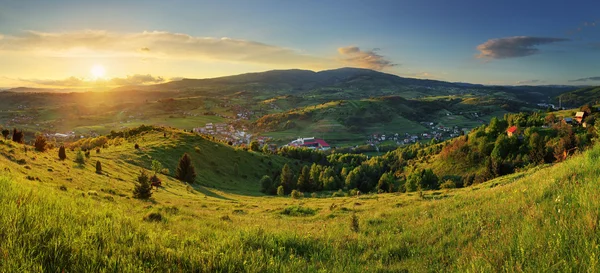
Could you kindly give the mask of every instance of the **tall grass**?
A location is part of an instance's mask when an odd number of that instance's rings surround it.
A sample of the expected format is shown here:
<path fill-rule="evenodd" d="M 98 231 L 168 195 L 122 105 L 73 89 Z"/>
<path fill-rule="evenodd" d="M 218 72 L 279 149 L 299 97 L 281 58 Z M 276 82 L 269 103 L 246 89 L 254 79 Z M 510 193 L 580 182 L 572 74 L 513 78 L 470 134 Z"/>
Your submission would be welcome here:
<path fill-rule="evenodd" d="M 158 192 L 153 203 L 118 197 L 111 202 L 99 196 L 80 194 L 88 190 L 83 182 L 62 192 L 55 184 L 22 179 L 19 165 L 0 157 L 0 163 L 13 168 L 12 175 L 0 175 L 0 272 L 316 272 L 381 272 L 422 271 L 491 272 L 499 271 L 552 272 L 597 272 L 600 253 L 600 201 L 598 197 L 600 182 L 600 145 L 587 152 L 552 167 L 539 167 L 523 173 L 507 176 L 466 189 L 424 192 L 423 197 L 409 194 L 391 194 L 294 200 L 280 197 L 258 197 L 223 193 L 223 198 L 203 196 L 198 193 L 188 193 L 185 186 L 169 181 L 168 187 Z M 149 212 L 160 214 L 160 221 L 143 221 Z M 302 207 L 303 217 L 293 217 L 281 212 L 288 210 L 296 212 Z M 93 179 L 100 179 L 90 167 L 77 172 L 89 173 Z M 125 182 L 112 180 L 101 187 L 117 186 Z M 355 214 L 358 228 L 353 231 L 351 218 Z M 55 177 L 60 169 L 60 162 L 53 166 Z M 234 210 L 245 212 L 223 217 Z"/>

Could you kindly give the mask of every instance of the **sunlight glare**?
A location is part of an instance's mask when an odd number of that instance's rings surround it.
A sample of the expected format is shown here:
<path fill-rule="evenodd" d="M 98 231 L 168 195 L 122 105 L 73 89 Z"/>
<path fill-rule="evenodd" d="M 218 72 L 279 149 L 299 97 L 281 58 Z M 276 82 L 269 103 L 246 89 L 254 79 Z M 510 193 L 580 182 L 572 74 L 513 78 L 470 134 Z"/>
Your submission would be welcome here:
<path fill-rule="evenodd" d="M 101 65 L 94 65 L 91 69 L 90 71 L 94 79 L 98 79 L 104 77 L 106 72 L 104 67 Z"/>

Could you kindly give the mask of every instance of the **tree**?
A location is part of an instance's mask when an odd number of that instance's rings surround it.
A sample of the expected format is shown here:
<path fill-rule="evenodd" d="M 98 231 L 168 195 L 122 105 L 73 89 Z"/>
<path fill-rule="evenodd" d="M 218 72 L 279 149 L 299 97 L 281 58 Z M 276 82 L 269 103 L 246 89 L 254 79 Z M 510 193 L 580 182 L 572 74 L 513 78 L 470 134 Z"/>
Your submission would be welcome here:
<path fill-rule="evenodd" d="M 24 135 L 22 131 L 19 131 L 15 128 L 13 131 L 12 141 L 19 143 L 24 143 Z"/>
<path fill-rule="evenodd" d="M 81 165 L 85 164 L 85 160 L 83 152 L 80 150 L 79 150 L 74 161 L 79 164 Z"/>
<path fill-rule="evenodd" d="M 283 196 L 285 195 L 284 188 L 283 186 L 279 186 L 277 189 L 277 195 L 279 196 Z"/>
<path fill-rule="evenodd" d="M 161 172 L 163 168 L 163 166 L 159 161 L 155 160 L 153 160 L 151 164 L 151 168 L 154 172 L 155 175 Z"/>
<path fill-rule="evenodd" d="M 545 123 L 550 125 L 555 123 L 556 121 L 556 115 L 553 113 L 549 113 L 551 114 L 546 115 L 545 119 Z"/>
<path fill-rule="evenodd" d="M 10 135 L 10 130 L 6 129 L 3 129 L 2 132 L 3 137 L 6 139 L 8 139 L 9 133 Z"/>
<path fill-rule="evenodd" d="M 260 149 L 259 143 L 256 141 L 252 141 L 250 144 L 250 149 L 253 151 L 259 151 Z"/>
<path fill-rule="evenodd" d="M 261 178 L 260 182 L 261 188 L 261 192 L 266 193 L 270 193 L 273 185 L 273 181 L 271 177 L 267 175 L 265 175 Z"/>
<path fill-rule="evenodd" d="M 378 182 L 377 187 L 378 192 L 393 192 L 394 182 L 394 178 L 393 174 L 389 173 L 384 173 L 380 178 Z"/>
<path fill-rule="evenodd" d="M 293 176 L 294 176 L 291 169 L 287 163 L 286 163 L 282 169 L 282 172 L 280 178 L 280 183 L 284 190 L 284 193 L 290 193 L 293 188 Z"/>
<path fill-rule="evenodd" d="M 136 185 L 134 189 L 133 194 L 134 198 L 143 199 L 147 199 L 151 197 L 152 193 L 152 186 L 149 180 L 149 178 L 145 170 L 142 170 L 139 176 L 138 176 Z"/>
<path fill-rule="evenodd" d="M 58 156 L 60 160 L 65 160 L 67 158 L 66 153 L 65 147 L 63 146 L 62 145 L 59 149 Z"/>
<path fill-rule="evenodd" d="M 196 176 L 196 174 L 194 166 L 192 165 L 192 161 L 190 156 L 186 153 L 184 153 L 184 154 L 179 161 L 178 168 L 177 166 L 176 173 L 176 177 L 178 180 L 190 183 L 194 183 Z"/>
<path fill-rule="evenodd" d="M 97 161 L 96 166 L 96 173 L 98 174 L 102 174 L 102 169 L 101 162 L 99 161 Z"/>
<path fill-rule="evenodd" d="M 47 143 L 46 139 L 43 135 L 39 134 L 36 138 L 34 145 L 36 150 L 40 152 L 45 152 Z"/>
<path fill-rule="evenodd" d="M 301 191 L 303 192 L 307 191 L 311 191 L 312 189 L 310 182 L 310 178 L 309 169 L 307 165 L 303 166 L 302 170 L 297 182 L 297 188 Z"/>

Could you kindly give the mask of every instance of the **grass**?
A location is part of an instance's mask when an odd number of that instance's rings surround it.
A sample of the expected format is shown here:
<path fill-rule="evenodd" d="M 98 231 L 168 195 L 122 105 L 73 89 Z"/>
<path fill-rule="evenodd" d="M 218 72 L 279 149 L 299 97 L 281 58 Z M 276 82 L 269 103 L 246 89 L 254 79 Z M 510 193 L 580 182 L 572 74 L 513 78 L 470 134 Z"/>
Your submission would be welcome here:
<path fill-rule="evenodd" d="M 0 272 L 60 271 L 71 272 L 152 272 L 380 272 L 425 271 L 488 272 L 505 271 L 546 272 L 598 272 L 600 202 L 598 198 L 600 146 L 553 166 L 538 167 L 527 172 L 503 177 L 469 188 L 406 194 L 369 194 L 351 197 L 294 199 L 259 195 L 257 189 L 231 183 L 228 179 L 255 185 L 258 180 L 241 178 L 251 169 L 243 169 L 240 175 L 199 173 L 204 182 L 227 187 L 240 186 L 236 191 L 202 186 L 192 188 L 167 176 L 162 177 L 164 188 L 157 189 L 149 202 L 130 198 L 134 178 L 150 157 L 162 160 L 164 166 L 173 166 L 169 158 L 175 158 L 192 143 L 208 153 L 196 159 L 226 161 L 240 155 L 240 165 L 259 166 L 253 153 L 241 151 L 183 134 L 167 139 L 151 133 L 135 139 L 142 151 L 134 151 L 130 142 L 104 150 L 79 167 L 73 162 L 74 152 L 69 151 L 67 161 L 55 160 L 55 151 L 43 153 L 29 151 L 26 155 L 20 145 L 5 141 L 0 142 L 0 237 Z M 107 175 L 95 175 L 93 165 L 99 158 Z M 8 155 L 27 161 L 23 166 L 9 159 Z M 199 168 L 210 163 L 197 163 Z M 26 176 L 39 177 L 30 181 Z"/>

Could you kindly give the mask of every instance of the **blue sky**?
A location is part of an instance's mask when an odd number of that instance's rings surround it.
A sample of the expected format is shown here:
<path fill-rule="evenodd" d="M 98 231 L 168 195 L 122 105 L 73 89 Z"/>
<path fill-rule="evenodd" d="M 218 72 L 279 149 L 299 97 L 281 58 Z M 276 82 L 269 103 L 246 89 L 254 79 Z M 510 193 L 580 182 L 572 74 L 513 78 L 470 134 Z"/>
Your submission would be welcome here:
<path fill-rule="evenodd" d="M 349 66 L 370 68 L 402 76 L 488 84 L 561 84 L 600 85 L 600 1 L 442 1 L 212 1 L 40 1 L 0 0 L 0 58 L 6 63 L 0 69 L 0 85 L 83 85 L 101 76 L 105 81 L 137 84 L 152 83 L 179 77 L 202 78 L 273 69 L 296 68 L 318 70 Z M 90 67 L 105 67 L 106 75 L 90 75 Z"/>

